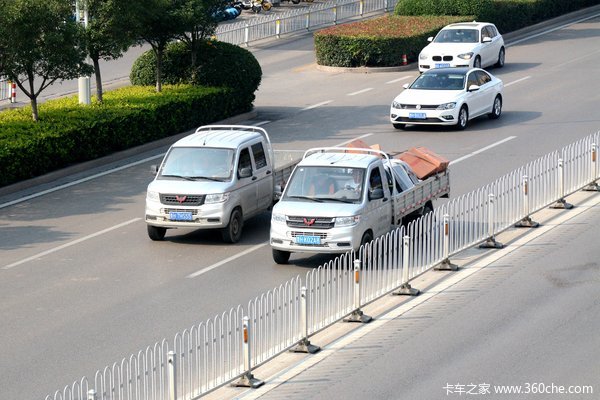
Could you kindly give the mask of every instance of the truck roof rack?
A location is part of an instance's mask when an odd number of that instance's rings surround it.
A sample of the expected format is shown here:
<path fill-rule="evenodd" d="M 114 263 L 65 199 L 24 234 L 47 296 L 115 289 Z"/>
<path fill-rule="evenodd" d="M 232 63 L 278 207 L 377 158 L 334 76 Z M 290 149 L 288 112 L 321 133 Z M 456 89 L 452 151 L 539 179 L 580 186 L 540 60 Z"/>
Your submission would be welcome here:
<path fill-rule="evenodd" d="M 257 132 L 263 135 L 266 139 L 268 143 L 270 143 L 270 139 L 265 129 L 257 126 L 245 125 L 203 125 L 196 129 L 195 133 L 208 132 L 215 130 L 220 130 L 243 131 L 248 131 Z"/>
<path fill-rule="evenodd" d="M 374 155 L 379 156 L 389 161 L 389 155 L 386 153 L 380 150 L 370 148 L 342 147 L 318 147 L 316 148 L 310 148 L 304 152 L 303 159 L 312 154 L 319 153 L 361 153 Z"/>

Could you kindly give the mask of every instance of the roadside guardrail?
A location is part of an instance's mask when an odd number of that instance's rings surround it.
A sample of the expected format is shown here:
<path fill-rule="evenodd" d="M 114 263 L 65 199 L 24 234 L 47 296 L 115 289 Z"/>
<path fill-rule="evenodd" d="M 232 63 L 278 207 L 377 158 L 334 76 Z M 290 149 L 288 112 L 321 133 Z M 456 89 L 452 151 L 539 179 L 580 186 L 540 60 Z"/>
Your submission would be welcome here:
<path fill-rule="evenodd" d="M 0 77 L 0 101 L 9 100 L 14 101 L 13 98 L 13 89 L 12 85 L 6 78 L 2 77 Z"/>
<path fill-rule="evenodd" d="M 418 277 L 431 269 L 456 269 L 449 258 L 479 243 L 482 247 L 501 248 L 494 236 L 514 226 L 529 228 L 538 226 L 530 215 L 546 207 L 568 209 L 567 196 L 580 190 L 600 191 L 598 159 L 600 131 L 561 149 L 541 157 L 481 188 L 451 200 L 434 211 L 361 247 L 358 252 L 343 255 L 250 300 L 246 306 L 239 305 L 215 317 L 176 334 L 171 341 L 165 339 L 97 372 L 92 380 L 84 377 L 49 396 L 45 400 L 108 400 L 116 399 L 143 400 L 192 400 L 230 383 L 237 386 L 259 387 L 263 382 L 252 375 L 252 370 L 288 350 L 312 353 L 319 349 L 309 342 L 310 337 L 339 321 L 367 322 L 370 318 L 362 313 L 361 308 L 388 294 L 416 295 L 419 291 L 409 285 Z"/>

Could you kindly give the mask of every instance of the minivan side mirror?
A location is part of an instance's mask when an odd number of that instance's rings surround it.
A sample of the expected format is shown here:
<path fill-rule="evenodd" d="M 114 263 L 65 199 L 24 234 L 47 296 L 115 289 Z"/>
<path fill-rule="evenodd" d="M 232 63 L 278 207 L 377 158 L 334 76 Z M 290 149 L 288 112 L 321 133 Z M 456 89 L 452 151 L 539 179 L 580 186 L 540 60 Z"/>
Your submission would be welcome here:
<path fill-rule="evenodd" d="M 377 188 L 375 189 L 369 190 L 368 196 L 369 200 L 375 200 L 380 199 L 384 197 L 384 193 L 382 188 Z"/>
<path fill-rule="evenodd" d="M 158 171 L 158 166 L 156 165 L 151 165 L 150 168 L 150 172 L 152 175 L 156 175 Z"/>
<path fill-rule="evenodd" d="M 240 178 L 247 178 L 252 176 L 252 169 L 249 167 L 246 167 L 239 169 L 238 176 Z"/>

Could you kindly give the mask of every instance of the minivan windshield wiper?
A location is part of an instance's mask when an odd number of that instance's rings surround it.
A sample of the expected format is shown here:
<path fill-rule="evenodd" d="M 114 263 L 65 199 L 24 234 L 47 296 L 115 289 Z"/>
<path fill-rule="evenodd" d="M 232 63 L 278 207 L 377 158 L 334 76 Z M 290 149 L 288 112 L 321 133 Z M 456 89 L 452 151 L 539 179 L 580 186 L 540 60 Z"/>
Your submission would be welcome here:
<path fill-rule="evenodd" d="M 308 200 L 316 202 L 323 202 L 323 200 L 322 199 L 306 196 L 287 196 L 288 198 L 293 199 L 299 199 Z"/>
<path fill-rule="evenodd" d="M 225 179 L 223 178 L 218 178 L 203 176 L 187 176 L 172 174 L 164 174 L 160 176 L 163 177 L 178 178 L 193 181 L 201 180 L 201 179 L 214 181 L 221 182 Z"/>
<path fill-rule="evenodd" d="M 348 203 L 349 204 L 354 203 L 360 199 L 354 199 L 354 200 L 346 198 L 333 198 L 327 197 L 329 198 L 324 198 L 324 200 L 336 202 Z"/>
<path fill-rule="evenodd" d="M 192 178 L 193 177 L 179 175 L 173 174 L 164 174 L 159 176 L 162 176 L 160 177 L 174 178 L 178 178 L 187 180 L 192 181 L 196 180 Z"/>

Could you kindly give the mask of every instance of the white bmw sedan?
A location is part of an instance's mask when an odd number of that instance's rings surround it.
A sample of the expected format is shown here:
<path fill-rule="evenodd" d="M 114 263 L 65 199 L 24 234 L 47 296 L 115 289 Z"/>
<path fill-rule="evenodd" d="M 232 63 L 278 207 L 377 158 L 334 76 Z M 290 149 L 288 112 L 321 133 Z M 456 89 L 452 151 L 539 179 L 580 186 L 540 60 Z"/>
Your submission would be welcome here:
<path fill-rule="evenodd" d="M 492 119 L 496 119 L 500 117 L 502 111 L 503 97 L 503 82 L 485 70 L 478 68 L 436 68 L 423 73 L 411 84 L 405 84 L 404 89 L 392 102 L 390 113 L 390 119 L 393 126 L 397 129 L 404 129 L 407 124 L 432 125 L 453 125 L 460 130 L 465 129 L 469 120 L 485 114 Z"/>
<path fill-rule="evenodd" d="M 505 48 L 503 38 L 494 24 L 482 22 L 466 22 L 447 25 L 434 37 L 428 38 L 429 44 L 420 52 L 418 61 L 420 73 L 433 68 L 448 67 L 469 67 L 484 68 L 493 65 L 499 67 L 505 66 Z"/>

